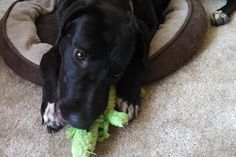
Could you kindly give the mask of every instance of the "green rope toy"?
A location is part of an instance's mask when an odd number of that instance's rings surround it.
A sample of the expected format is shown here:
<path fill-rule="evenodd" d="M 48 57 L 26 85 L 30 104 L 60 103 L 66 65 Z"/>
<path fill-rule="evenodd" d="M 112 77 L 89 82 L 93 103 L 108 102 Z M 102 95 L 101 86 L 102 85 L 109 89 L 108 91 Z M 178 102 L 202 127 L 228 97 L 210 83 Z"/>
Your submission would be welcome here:
<path fill-rule="evenodd" d="M 108 105 L 106 110 L 93 124 L 88 132 L 85 130 L 73 128 L 71 127 L 67 132 L 67 136 L 71 139 L 72 145 L 71 151 L 73 156 L 74 157 L 90 157 L 90 155 L 94 154 L 95 147 L 97 142 L 102 142 L 110 136 L 109 131 L 109 126 L 110 124 L 117 127 L 124 127 L 125 123 L 126 125 L 128 121 L 128 116 L 126 113 L 115 111 L 116 91 L 114 86 L 110 86 Z"/>

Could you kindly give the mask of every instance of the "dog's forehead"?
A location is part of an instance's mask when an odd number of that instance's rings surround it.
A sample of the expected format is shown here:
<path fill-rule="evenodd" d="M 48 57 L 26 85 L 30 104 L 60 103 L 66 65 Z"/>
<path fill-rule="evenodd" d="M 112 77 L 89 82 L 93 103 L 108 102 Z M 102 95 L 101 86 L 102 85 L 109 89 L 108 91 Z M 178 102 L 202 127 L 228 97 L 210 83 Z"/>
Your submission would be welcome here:
<path fill-rule="evenodd" d="M 103 15 L 94 13 L 87 13 L 85 14 L 84 14 L 80 16 L 72 21 L 71 20 L 71 24 L 75 26 L 76 31 L 85 30 L 89 30 L 91 34 L 92 33 L 96 33 L 95 34 L 99 32 L 105 31 L 106 24 L 105 19 L 105 17 Z"/>
<path fill-rule="evenodd" d="M 100 19 L 96 19 L 96 16 L 90 15 L 85 15 L 73 21 L 67 32 L 71 40 L 71 43 L 73 47 L 80 49 L 82 49 L 88 53 L 90 53 L 94 55 L 99 55 L 104 54 L 108 46 L 103 34 L 105 31 L 105 25 Z"/>

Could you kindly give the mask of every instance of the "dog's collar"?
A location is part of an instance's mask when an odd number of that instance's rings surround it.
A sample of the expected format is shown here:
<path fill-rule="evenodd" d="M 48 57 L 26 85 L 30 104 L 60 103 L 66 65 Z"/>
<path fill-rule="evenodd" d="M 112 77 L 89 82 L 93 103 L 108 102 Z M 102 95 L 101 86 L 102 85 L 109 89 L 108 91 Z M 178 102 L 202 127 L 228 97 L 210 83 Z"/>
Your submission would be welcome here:
<path fill-rule="evenodd" d="M 134 7 L 133 0 L 129 0 L 130 7 L 132 15 L 133 13 L 134 15 Z"/>

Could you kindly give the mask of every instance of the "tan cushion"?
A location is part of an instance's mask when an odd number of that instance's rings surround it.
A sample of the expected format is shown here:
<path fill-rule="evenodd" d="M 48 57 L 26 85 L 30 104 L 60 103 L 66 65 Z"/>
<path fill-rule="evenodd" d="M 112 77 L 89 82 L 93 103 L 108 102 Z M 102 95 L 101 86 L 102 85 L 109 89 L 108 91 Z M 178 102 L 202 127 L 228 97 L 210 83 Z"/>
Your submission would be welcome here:
<path fill-rule="evenodd" d="M 52 46 L 49 44 L 45 43 L 41 43 L 41 42 L 37 34 L 37 32 L 35 24 L 36 19 L 41 15 L 44 15 L 49 13 L 53 11 L 56 5 L 57 1 L 53 0 L 29 0 L 31 1 L 18 2 L 12 10 L 8 18 L 6 28 L 9 39 L 22 56 L 23 56 L 28 60 L 38 65 L 39 65 L 41 59 L 43 54 L 49 50 Z"/>
<path fill-rule="evenodd" d="M 151 43 L 149 56 L 151 56 L 158 51 L 166 44 L 170 41 L 179 30 L 182 25 L 183 25 L 188 13 L 188 6 L 187 1 L 183 0 L 172 0 L 169 5 L 166 11 L 165 12 L 166 14 L 165 23 L 160 26 L 153 39 Z"/>

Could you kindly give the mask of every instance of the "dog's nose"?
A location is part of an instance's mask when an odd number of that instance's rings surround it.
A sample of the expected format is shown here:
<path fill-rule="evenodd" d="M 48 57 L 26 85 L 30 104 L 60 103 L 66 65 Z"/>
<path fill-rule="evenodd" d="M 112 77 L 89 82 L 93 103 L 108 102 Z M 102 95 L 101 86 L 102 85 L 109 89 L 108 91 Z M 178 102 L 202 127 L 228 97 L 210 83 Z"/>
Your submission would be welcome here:
<path fill-rule="evenodd" d="M 92 117 L 88 118 L 86 118 L 82 115 L 84 114 L 79 114 L 75 113 L 74 115 L 73 113 L 69 115 L 68 122 L 70 125 L 76 128 L 88 130 L 90 128 L 94 121 L 94 119 L 90 118 Z"/>
<path fill-rule="evenodd" d="M 56 116 L 60 124 L 64 126 L 67 124 L 69 124 L 73 127 L 80 129 L 84 129 L 88 130 L 92 124 L 95 120 L 95 118 L 91 118 L 94 116 L 89 116 L 84 113 L 86 112 L 70 112 L 64 113 L 63 110 L 64 109 L 61 102 L 58 102 L 56 105 L 55 110 Z M 63 111 L 64 114 L 62 114 Z M 62 107 L 61 109 L 59 108 Z M 63 116 L 64 115 L 64 118 Z"/>

